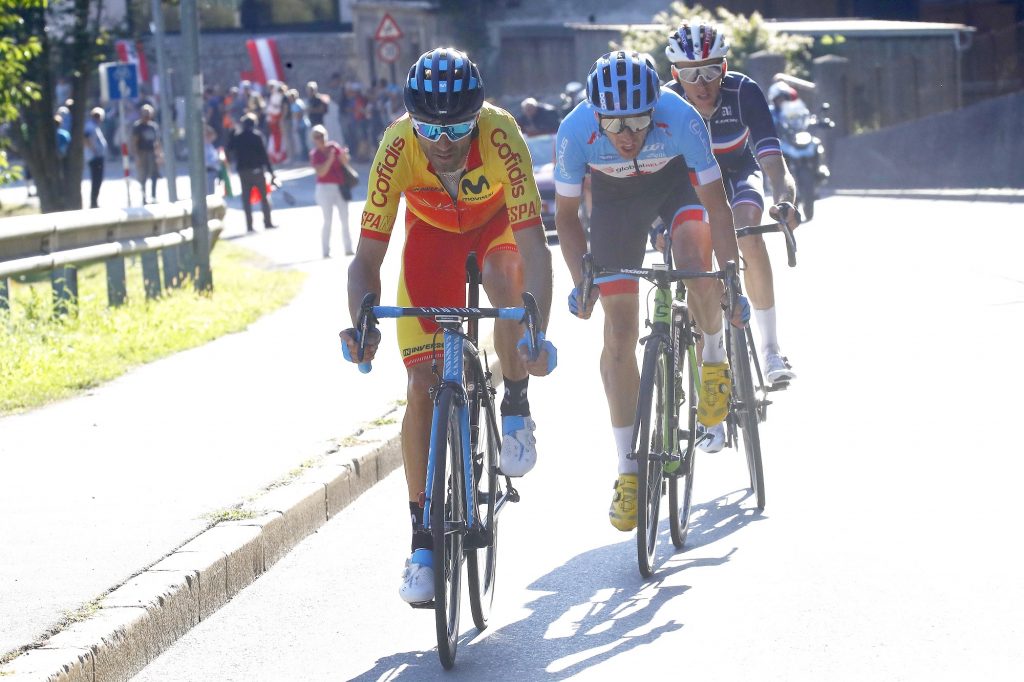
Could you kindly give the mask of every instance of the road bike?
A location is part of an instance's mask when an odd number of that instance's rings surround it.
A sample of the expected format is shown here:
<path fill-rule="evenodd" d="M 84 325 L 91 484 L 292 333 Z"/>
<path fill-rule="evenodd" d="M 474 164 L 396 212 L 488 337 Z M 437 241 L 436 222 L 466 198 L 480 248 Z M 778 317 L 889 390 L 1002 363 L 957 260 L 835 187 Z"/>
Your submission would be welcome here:
<path fill-rule="evenodd" d="M 767 419 L 767 408 L 772 402 L 768 397 L 770 393 L 787 389 L 788 382 L 767 383 L 761 368 L 750 324 L 740 328 L 729 325 L 729 332 L 726 336 L 726 351 L 730 361 L 732 386 L 729 410 L 726 422 L 726 446 L 738 449 L 738 442 L 742 443 L 747 462 L 751 488 L 758 510 L 764 510 L 766 500 L 763 465 L 758 424 Z M 784 233 L 789 267 L 796 267 L 796 241 L 791 229 L 783 221 L 763 225 L 743 227 L 736 230 L 738 238 L 758 234 L 780 232 Z M 739 294 L 738 278 L 730 291 L 730 279 L 726 277 L 727 301 Z"/>
<path fill-rule="evenodd" d="M 671 538 L 675 546 L 680 549 L 684 547 L 690 515 L 696 448 L 697 381 L 696 328 L 686 304 L 682 279 L 719 278 L 719 273 L 672 269 L 670 245 L 664 262 L 648 268 L 604 268 L 594 263 L 592 254 L 584 254 L 580 288 L 582 309 L 589 307 L 590 291 L 596 278 L 611 275 L 624 275 L 642 278 L 654 284 L 652 306 L 649 301 L 645 324 L 652 332 L 639 340 L 644 347 L 630 459 L 637 459 L 637 556 L 640 573 L 645 577 L 653 576 L 662 500 L 667 490 Z"/>
<path fill-rule="evenodd" d="M 478 308 L 479 277 L 473 256 L 467 266 L 470 282 L 468 307 L 399 307 L 374 305 L 374 294 L 363 297 L 358 324 L 361 360 L 366 337 L 374 332 L 378 319 L 414 316 L 433 320 L 439 328 L 435 336 L 433 367 L 438 382 L 429 390 L 433 405 L 423 519 L 424 530 L 430 533 L 433 543 L 435 600 L 412 606 L 434 609 L 439 659 L 446 670 L 454 665 L 458 645 L 463 562 L 465 558 L 470 604 L 474 625 L 484 631 L 493 601 L 496 576 L 498 516 L 506 504 L 521 499 L 509 478 L 500 472 L 499 463 L 502 436 L 496 416 L 495 391 L 485 352 L 478 348 L 478 321 L 483 318 L 513 320 L 525 323 L 530 351 L 535 353 L 540 316 L 534 296 L 524 292 L 522 307 Z M 360 371 L 368 372 L 368 363 L 360 363 Z M 443 349 L 439 360 L 436 349 L 439 344 Z"/>
<path fill-rule="evenodd" d="M 662 500 L 667 490 L 671 540 L 678 550 L 684 547 L 690 516 L 697 444 L 709 435 L 698 436 L 696 422 L 699 375 L 696 349 L 699 331 L 687 307 L 684 280 L 710 278 L 724 281 L 726 307 L 729 319 L 741 293 L 736 263 L 730 260 L 722 270 L 710 272 L 672 269 L 670 236 L 666 235 L 665 262 L 646 268 L 603 268 L 594 263 L 591 253 L 584 254 L 581 281 L 581 309 L 587 309 L 592 286 L 597 278 L 610 275 L 626 275 L 645 279 L 653 284 L 654 304 L 648 306 L 645 324 L 652 332 L 639 340 L 644 347 L 630 458 L 637 460 L 637 554 L 639 571 L 645 578 L 653 575 Z M 742 432 L 752 487 L 763 510 L 764 483 L 757 424 L 767 410 L 767 393 L 757 360 L 749 325 L 740 328 L 730 325 L 726 350 L 731 362 L 733 387 L 729 410 L 729 442 L 733 447 Z M 786 232 L 791 265 L 795 265 L 795 241 L 787 226 L 776 223 L 737 230 L 739 236 L 777 231 Z M 752 367 L 756 369 L 761 396 L 754 395 Z"/>

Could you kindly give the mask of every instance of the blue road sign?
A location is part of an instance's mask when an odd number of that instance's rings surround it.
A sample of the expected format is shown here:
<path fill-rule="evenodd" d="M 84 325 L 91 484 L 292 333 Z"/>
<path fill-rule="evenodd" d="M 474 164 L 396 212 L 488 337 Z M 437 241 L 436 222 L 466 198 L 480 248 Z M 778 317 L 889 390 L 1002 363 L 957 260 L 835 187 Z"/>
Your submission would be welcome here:
<path fill-rule="evenodd" d="M 132 63 L 110 63 L 105 65 L 105 74 L 106 94 L 110 100 L 135 99 L 139 96 L 139 78 L 137 65 Z"/>

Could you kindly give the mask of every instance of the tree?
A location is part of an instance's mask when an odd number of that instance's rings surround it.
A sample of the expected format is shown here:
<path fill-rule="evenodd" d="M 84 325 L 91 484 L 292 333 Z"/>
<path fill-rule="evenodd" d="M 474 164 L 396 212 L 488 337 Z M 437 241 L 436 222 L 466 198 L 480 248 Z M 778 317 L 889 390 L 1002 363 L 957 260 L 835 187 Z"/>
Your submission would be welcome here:
<path fill-rule="evenodd" d="M 781 33 L 769 29 L 760 13 L 755 12 L 748 16 L 732 13 L 720 7 L 713 13 L 699 4 L 688 6 L 685 2 L 676 1 L 666 10 L 655 15 L 651 23 L 662 26 L 661 30 L 632 29 L 624 34 L 622 47 L 650 54 L 655 58 L 662 78 L 670 78 L 669 67 L 664 51 L 668 34 L 677 29 L 684 20 L 697 19 L 705 21 L 716 21 L 725 31 L 729 39 L 730 49 L 728 59 L 729 69 L 742 72 L 747 58 L 755 52 L 764 50 L 785 57 L 787 64 L 786 71 L 794 75 L 806 76 L 811 56 L 812 38 Z"/>
<path fill-rule="evenodd" d="M 36 183 L 42 213 L 82 208 L 81 183 L 84 163 L 83 152 L 83 136 L 90 79 L 96 71 L 97 61 L 105 41 L 101 26 L 104 0 L 9 0 L 20 19 L 15 31 L 15 40 L 29 41 L 31 36 L 37 36 L 39 49 L 25 64 L 25 83 L 33 89 L 33 95 L 19 104 L 22 124 L 12 130 L 11 138 L 20 155 L 25 159 Z M 57 131 L 54 115 L 57 107 L 64 104 L 55 102 L 56 73 L 68 74 L 71 96 L 71 142 L 63 158 L 58 154 Z"/>
<path fill-rule="evenodd" d="M 29 6 L 43 6 L 46 0 L 0 0 L 0 130 L 7 130 L 7 125 L 17 120 L 20 108 L 39 95 L 37 88 L 25 80 L 26 63 L 38 56 L 42 47 L 37 37 L 30 35 L 26 37 L 21 28 L 23 20 L 17 11 Z M 0 186 L 20 178 L 20 172 L 10 167 L 6 149 L 12 143 L 5 134 L 0 139 Z"/>

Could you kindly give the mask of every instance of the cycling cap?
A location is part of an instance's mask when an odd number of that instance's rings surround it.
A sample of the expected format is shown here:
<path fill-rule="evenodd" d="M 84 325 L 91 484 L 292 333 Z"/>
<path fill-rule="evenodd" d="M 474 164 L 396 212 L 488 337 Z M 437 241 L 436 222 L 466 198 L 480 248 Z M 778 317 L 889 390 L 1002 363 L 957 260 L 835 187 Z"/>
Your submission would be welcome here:
<path fill-rule="evenodd" d="M 653 60 L 648 56 L 636 52 L 616 51 L 604 55 L 597 60 L 591 68 L 587 78 L 587 99 L 601 115 L 631 115 L 644 113 L 653 109 L 660 95 L 660 82 Z"/>
<path fill-rule="evenodd" d="M 728 52 L 729 47 L 724 34 L 712 23 L 705 23 L 698 20 L 692 20 L 682 24 L 677 30 L 669 35 L 665 53 L 670 62 L 676 63 L 687 62 L 696 62 L 713 59 L 724 58 Z"/>
<path fill-rule="evenodd" d="M 477 66 L 461 51 L 448 47 L 434 49 L 421 55 L 410 69 L 404 92 L 404 102 L 409 115 L 419 120 L 434 123 L 445 124 L 468 121 L 480 111 L 484 100 L 483 83 Z"/>
<path fill-rule="evenodd" d="M 777 81 L 771 85 L 768 91 L 767 96 L 770 101 L 774 101 L 776 98 L 783 97 L 790 101 L 794 101 L 799 98 L 797 91 L 790 85 L 782 81 Z"/>

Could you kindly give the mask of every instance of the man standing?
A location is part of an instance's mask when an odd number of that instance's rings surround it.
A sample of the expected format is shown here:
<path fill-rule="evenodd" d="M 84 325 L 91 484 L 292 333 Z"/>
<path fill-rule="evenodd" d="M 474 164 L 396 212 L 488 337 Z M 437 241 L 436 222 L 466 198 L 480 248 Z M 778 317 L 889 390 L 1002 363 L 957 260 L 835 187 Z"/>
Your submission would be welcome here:
<path fill-rule="evenodd" d="M 255 187 L 261 201 L 265 230 L 277 227 L 271 220 L 271 207 L 267 190 L 265 171 L 270 173 L 273 182 L 276 178 L 268 157 L 265 143 L 260 132 L 256 130 L 257 115 L 251 112 L 244 115 L 241 119 L 242 131 L 231 138 L 227 146 L 227 151 L 234 158 L 241 185 L 241 198 L 248 232 L 254 232 L 251 202 L 251 195 Z"/>
<path fill-rule="evenodd" d="M 105 117 L 105 110 L 100 107 L 96 107 L 91 110 L 89 119 L 85 122 L 85 159 L 89 168 L 91 184 L 90 203 L 90 208 L 97 208 L 100 188 L 104 178 L 104 172 L 107 144 L 102 128 L 102 124 Z"/>
<path fill-rule="evenodd" d="M 159 128 L 153 120 L 154 108 L 149 104 L 144 104 L 140 110 L 140 117 L 133 125 L 130 137 L 130 151 L 135 161 L 136 173 L 142 189 L 142 204 L 147 203 L 146 186 L 147 181 L 151 181 L 151 189 L 150 202 L 156 202 L 156 185 L 159 174 L 158 166 L 162 156 Z"/>

